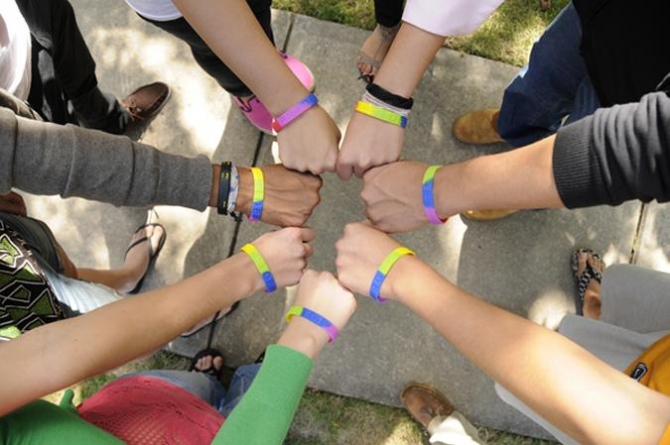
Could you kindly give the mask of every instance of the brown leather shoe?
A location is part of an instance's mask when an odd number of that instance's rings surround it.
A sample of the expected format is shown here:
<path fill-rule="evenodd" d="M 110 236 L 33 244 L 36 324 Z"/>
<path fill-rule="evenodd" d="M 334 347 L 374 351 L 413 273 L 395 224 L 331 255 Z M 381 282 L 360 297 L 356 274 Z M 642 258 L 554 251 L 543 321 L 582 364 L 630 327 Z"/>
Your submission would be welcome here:
<path fill-rule="evenodd" d="M 452 133 L 455 138 L 462 142 L 470 144 L 491 144 L 503 141 L 498 132 L 496 123 L 499 115 L 499 109 L 483 109 L 470 112 L 458 118 L 454 123 L 452 127 Z"/>
<path fill-rule="evenodd" d="M 155 82 L 139 88 L 125 98 L 119 101 L 122 106 L 127 110 L 131 118 L 126 127 L 124 134 L 134 140 L 138 140 L 151 122 L 158 114 L 166 103 L 170 96 L 170 89 L 165 83 L 159 82 Z"/>
<path fill-rule="evenodd" d="M 406 409 L 417 422 L 421 424 L 426 428 L 432 419 L 439 416 L 449 416 L 454 410 L 452 405 L 443 394 L 436 389 L 427 385 L 416 383 L 412 383 L 403 390 L 400 397 Z"/>
<path fill-rule="evenodd" d="M 498 209 L 496 210 L 483 210 L 477 211 L 471 210 L 461 213 L 460 216 L 473 221 L 493 221 L 502 219 L 507 217 L 519 211 L 520 210 L 506 209 Z"/>

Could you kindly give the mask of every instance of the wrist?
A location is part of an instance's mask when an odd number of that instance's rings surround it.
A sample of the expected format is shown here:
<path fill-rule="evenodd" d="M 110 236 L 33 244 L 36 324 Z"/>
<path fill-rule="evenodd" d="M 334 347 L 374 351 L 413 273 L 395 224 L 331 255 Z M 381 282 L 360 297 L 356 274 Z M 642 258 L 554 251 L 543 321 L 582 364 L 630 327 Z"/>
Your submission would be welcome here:
<path fill-rule="evenodd" d="M 240 167 L 236 167 L 239 175 L 239 190 L 235 210 L 237 212 L 249 215 L 251 211 L 251 207 L 253 200 L 254 180 L 250 168 Z"/>
<path fill-rule="evenodd" d="M 292 122 L 318 104 L 318 97 L 313 93 L 312 92 L 294 104 L 280 115 L 274 117 L 272 121 L 272 129 L 277 133 L 278 133 Z"/>
<path fill-rule="evenodd" d="M 422 276 L 428 266 L 416 256 L 412 255 L 406 255 L 399 260 L 389 274 L 388 279 L 388 296 L 389 298 L 402 303 L 411 297 L 416 288 L 417 281 L 414 277 Z"/>
<path fill-rule="evenodd" d="M 292 75 L 295 80 L 292 85 L 280 94 L 273 95 L 271 103 L 263 102 L 272 116 L 276 117 L 288 110 L 298 102 L 307 96 L 310 92 Z"/>
<path fill-rule="evenodd" d="M 325 331 L 306 319 L 299 317 L 293 317 L 289 323 L 287 328 L 277 343 L 278 344 L 295 350 L 304 354 L 314 361 L 321 351 L 329 343 L 329 336 Z"/>
<path fill-rule="evenodd" d="M 455 165 L 444 165 L 435 174 L 433 189 L 434 193 L 434 202 L 438 218 L 445 219 L 454 215 L 470 209 L 462 208 L 460 201 L 463 195 L 463 191 L 460 185 L 460 181 L 455 181 L 451 178 L 459 177 L 455 171 L 459 168 Z"/>
<path fill-rule="evenodd" d="M 390 93 L 398 96 L 408 98 L 412 97 L 416 86 L 407 84 L 401 76 L 387 76 L 380 72 L 375 78 L 374 83 Z"/>
<path fill-rule="evenodd" d="M 217 207 L 218 201 L 219 186 L 220 174 L 220 165 L 212 165 L 212 185 L 210 193 L 210 197 L 208 203 L 208 207 Z"/>
<path fill-rule="evenodd" d="M 244 296 L 241 298 L 246 298 L 259 292 L 265 290 L 265 284 L 256 267 L 248 255 L 240 251 L 223 262 L 228 263 L 233 268 L 236 285 L 240 286 L 240 291 Z"/>

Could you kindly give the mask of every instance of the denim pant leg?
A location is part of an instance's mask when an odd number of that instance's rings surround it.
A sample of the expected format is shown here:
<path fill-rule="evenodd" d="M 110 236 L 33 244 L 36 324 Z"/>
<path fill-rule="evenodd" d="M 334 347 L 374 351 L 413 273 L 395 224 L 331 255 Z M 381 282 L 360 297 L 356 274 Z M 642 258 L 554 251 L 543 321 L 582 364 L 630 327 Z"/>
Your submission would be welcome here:
<path fill-rule="evenodd" d="M 188 44 L 196 61 L 202 69 L 216 80 L 222 88 L 232 95 L 245 97 L 251 95 L 251 91 L 237 75 L 215 54 L 198 34 L 183 17 L 175 20 L 167 21 L 154 21 L 140 15 L 141 18 L 158 27 Z M 271 0 L 246 0 L 249 6 L 268 38 L 274 43 L 273 33 L 271 26 Z"/>
<path fill-rule="evenodd" d="M 76 123 L 79 118 L 85 126 L 117 134 L 123 132 L 130 117 L 114 96 L 100 92 L 95 71 L 96 65 L 78 27 L 73 9 L 68 0 L 15 0 L 29 27 L 32 37 L 33 77 L 28 101 L 35 109 L 40 110 L 45 119 L 59 124 Z M 72 112 L 72 107 L 76 113 L 77 119 Z"/>
<path fill-rule="evenodd" d="M 255 363 L 238 367 L 231 381 L 226 398 L 225 403 L 220 406 L 219 411 L 223 416 L 227 418 L 240 401 L 244 395 L 248 390 L 260 369 L 262 363 Z"/>
<path fill-rule="evenodd" d="M 581 24 L 574 6 L 570 3 L 552 22 L 532 48 L 529 62 L 512 81 L 505 91 L 497 126 L 502 138 L 512 145 L 518 147 L 534 142 L 555 133 L 566 116 L 571 114 L 582 117 L 594 112 L 598 102 L 589 79 L 585 63 L 580 54 Z"/>
<path fill-rule="evenodd" d="M 213 376 L 199 372 L 195 372 L 172 370 L 151 370 L 149 371 L 144 371 L 128 374 L 119 378 L 123 378 L 133 376 L 148 376 L 158 378 L 173 384 L 199 397 L 216 409 L 218 409 L 225 400 L 226 392 L 222 384 Z"/>

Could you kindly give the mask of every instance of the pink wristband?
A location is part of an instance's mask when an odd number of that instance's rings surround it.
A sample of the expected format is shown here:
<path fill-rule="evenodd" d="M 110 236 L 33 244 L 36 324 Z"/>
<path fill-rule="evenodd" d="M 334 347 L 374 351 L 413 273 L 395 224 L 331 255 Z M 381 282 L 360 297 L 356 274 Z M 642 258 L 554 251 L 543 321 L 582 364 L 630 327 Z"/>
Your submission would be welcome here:
<path fill-rule="evenodd" d="M 294 105 L 278 117 L 272 119 L 272 129 L 278 133 L 287 125 L 309 109 L 318 103 L 318 98 L 312 93 Z"/>

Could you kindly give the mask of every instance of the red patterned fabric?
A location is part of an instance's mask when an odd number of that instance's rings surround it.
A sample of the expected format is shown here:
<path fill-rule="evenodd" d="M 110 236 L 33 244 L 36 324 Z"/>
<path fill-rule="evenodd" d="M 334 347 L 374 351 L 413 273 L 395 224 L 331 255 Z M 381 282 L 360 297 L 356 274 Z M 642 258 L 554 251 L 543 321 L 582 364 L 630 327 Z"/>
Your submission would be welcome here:
<path fill-rule="evenodd" d="M 78 407 L 79 414 L 85 420 L 110 433 L 130 445 L 209 445 L 225 420 L 221 414 L 199 397 L 177 386 L 163 380 L 146 376 L 136 376 L 114 380 Z"/>

